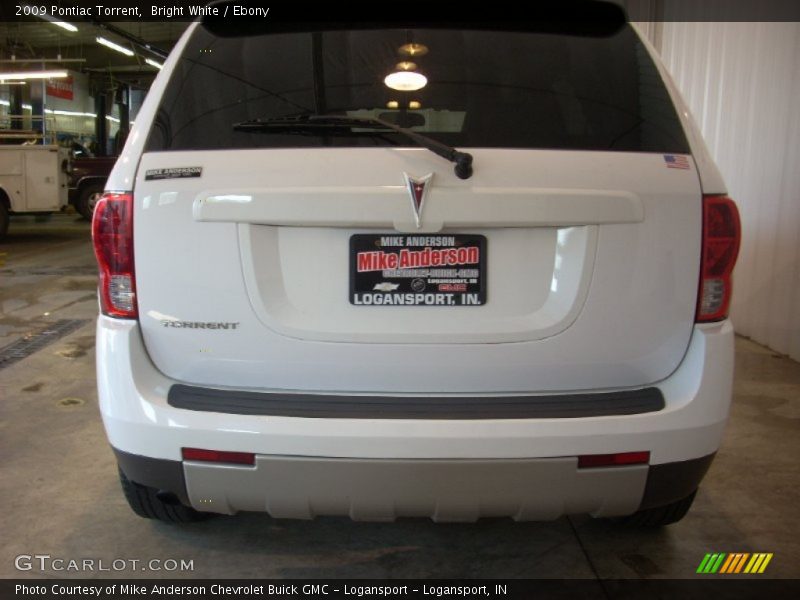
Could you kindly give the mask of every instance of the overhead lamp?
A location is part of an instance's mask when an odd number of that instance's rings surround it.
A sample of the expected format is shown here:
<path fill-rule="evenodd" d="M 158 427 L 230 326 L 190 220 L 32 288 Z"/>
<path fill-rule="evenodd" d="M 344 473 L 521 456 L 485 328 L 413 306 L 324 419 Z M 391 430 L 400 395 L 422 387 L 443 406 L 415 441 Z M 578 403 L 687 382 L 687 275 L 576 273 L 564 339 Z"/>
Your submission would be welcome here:
<path fill-rule="evenodd" d="M 423 44 L 410 42 L 399 47 L 398 51 L 400 54 L 412 57 L 422 56 L 428 53 L 428 47 Z"/>
<path fill-rule="evenodd" d="M 48 15 L 37 15 L 41 18 L 49 22 L 70 32 L 77 32 L 78 28 L 71 24 L 54 18 Z"/>
<path fill-rule="evenodd" d="M 389 109 L 398 109 L 399 107 L 399 102 L 395 100 L 391 100 L 387 102 L 386 107 Z"/>
<path fill-rule="evenodd" d="M 27 72 L 16 72 L 0 73 L 0 80 L 14 80 L 37 79 L 66 78 L 68 75 L 66 71 L 29 71 Z"/>
<path fill-rule="evenodd" d="M 128 49 L 105 38 L 98 36 L 96 38 L 96 42 L 109 48 L 126 55 L 131 57 L 134 56 L 134 52 Z"/>
<path fill-rule="evenodd" d="M 8 81 L 0 80 L 0 85 L 24 85 L 27 83 L 24 81 Z"/>
<path fill-rule="evenodd" d="M 79 28 L 69 23 L 53 19 L 46 19 L 53 24 L 66 30 L 72 32 L 77 32 Z"/>
<path fill-rule="evenodd" d="M 415 100 L 409 101 L 408 108 L 412 110 L 420 109 L 422 106 L 420 102 Z"/>
<path fill-rule="evenodd" d="M 163 65 L 154 60 L 149 58 L 145 58 L 145 62 L 150 65 L 158 69 L 162 69 Z"/>
<path fill-rule="evenodd" d="M 427 78 L 416 70 L 417 64 L 407 61 L 396 64 L 396 70 L 385 77 L 384 82 L 387 87 L 399 91 L 417 91 L 427 85 Z"/>
<path fill-rule="evenodd" d="M 88 117 L 95 118 L 97 117 L 96 113 L 84 112 L 73 111 L 54 109 L 56 110 L 46 109 L 43 111 L 47 114 L 52 114 L 58 116 L 67 116 Z"/>
<path fill-rule="evenodd" d="M 19 8 L 30 10 L 25 14 L 31 14 L 49 22 L 70 32 L 78 32 L 78 27 L 60 20 L 42 11 L 46 9 L 46 7 L 33 7 L 28 4 L 24 4 Z"/>

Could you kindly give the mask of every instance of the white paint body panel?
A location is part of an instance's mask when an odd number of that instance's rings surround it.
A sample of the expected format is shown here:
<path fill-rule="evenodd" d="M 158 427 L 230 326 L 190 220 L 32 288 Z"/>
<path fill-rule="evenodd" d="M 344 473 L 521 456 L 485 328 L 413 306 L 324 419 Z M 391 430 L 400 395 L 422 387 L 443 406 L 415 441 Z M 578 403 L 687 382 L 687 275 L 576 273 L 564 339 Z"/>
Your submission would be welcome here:
<path fill-rule="evenodd" d="M 694 316 L 700 253 L 700 187 L 695 169 L 669 169 L 660 154 L 474 149 L 476 174 L 466 182 L 455 178 L 450 165 L 424 149 L 367 149 L 349 148 L 171 152 L 143 154 L 135 184 L 135 239 L 138 301 L 145 344 L 154 363 L 163 373 L 182 382 L 259 389 L 384 392 L 475 392 L 560 391 L 642 385 L 663 379 L 677 367 L 687 348 Z M 409 200 L 402 187 L 402 173 L 435 173 L 419 232 L 483 234 L 487 239 L 488 304 L 474 308 L 358 306 L 349 303 L 349 239 L 354 233 L 416 231 Z M 202 177 L 149 181 L 144 178 L 149 168 L 202 167 Z M 235 330 L 166 328 L 167 320 L 239 323 Z"/>
<path fill-rule="evenodd" d="M 403 184 L 382 186 L 276 187 L 248 189 L 231 189 L 201 193 L 193 203 L 193 216 L 196 221 L 303 227 L 333 227 L 391 229 L 406 233 L 434 233 L 444 229 L 486 227 L 520 228 L 525 227 L 562 227 L 580 225 L 641 222 L 644 218 L 641 200 L 631 192 L 527 188 L 523 187 L 437 186 L 429 191 L 437 201 L 427 205 L 423 221 L 418 225 L 409 217 L 407 191 Z M 377 158 L 364 154 L 363 159 Z"/>

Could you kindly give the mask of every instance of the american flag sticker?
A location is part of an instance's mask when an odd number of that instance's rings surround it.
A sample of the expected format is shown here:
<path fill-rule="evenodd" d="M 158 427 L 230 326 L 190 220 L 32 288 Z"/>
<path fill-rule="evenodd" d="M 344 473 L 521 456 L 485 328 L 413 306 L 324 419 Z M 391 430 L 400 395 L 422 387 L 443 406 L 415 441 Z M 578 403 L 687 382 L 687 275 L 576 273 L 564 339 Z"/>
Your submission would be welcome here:
<path fill-rule="evenodd" d="M 689 161 L 687 157 L 683 155 L 679 155 L 665 154 L 664 159 L 667 168 L 681 169 L 686 170 L 690 169 L 690 165 Z"/>

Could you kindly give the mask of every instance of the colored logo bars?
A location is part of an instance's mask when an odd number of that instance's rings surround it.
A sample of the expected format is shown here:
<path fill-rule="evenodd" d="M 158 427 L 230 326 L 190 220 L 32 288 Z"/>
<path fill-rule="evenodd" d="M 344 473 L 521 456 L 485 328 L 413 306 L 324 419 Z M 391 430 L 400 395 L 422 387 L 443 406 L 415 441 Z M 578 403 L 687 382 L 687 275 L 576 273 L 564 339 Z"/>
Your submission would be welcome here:
<path fill-rule="evenodd" d="M 741 573 L 748 574 L 764 573 L 767 566 L 773 557 L 773 553 L 707 553 L 701 562 L 696 572 L 703 574 L 737 574 Z"/>

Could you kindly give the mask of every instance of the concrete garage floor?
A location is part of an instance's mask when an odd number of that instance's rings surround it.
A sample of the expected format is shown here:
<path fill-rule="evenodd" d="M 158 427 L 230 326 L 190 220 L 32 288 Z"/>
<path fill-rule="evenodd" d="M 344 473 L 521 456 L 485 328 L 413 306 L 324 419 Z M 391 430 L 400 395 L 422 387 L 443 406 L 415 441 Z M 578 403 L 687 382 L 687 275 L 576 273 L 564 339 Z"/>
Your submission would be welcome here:
<path fill-rule="evenodd" d="M 547 523 L 515 523 L 509 520 L 491 520 L 470 524 L 435 524 L 427 520 L 401 520 L 392 524 L 354 523 L 347 519 L 325 518 L 311 522 L 274 520 L 263 514 L 245 514 L 177 528 L 137 518 L 128 508 L 119 489 L 113 456 L 105 440 L 98 412 L 94 378 L 93 319 L 96 313 L 94 266 L 88 224 L 75 216 L 58 215 L 43 223 L 31 218 L 13 220 L 8 240 L 0 246 L 0 338 L 0 348 L 61 319 L 87 319 L 77 330 L 0 371 L 0 549 L 0 577 L 118 576 L 131 577 L 282 577 L 593 578 L 691 578 L 706 552 L 774 552 L 774 557 L 763 577 L 800 578 L 800 491 L 800 427 L 800 364 L 744 339 L 738 339 L 734 411 L 722 448 L 688 517 L 675 526 L 652 532 L 629 530 L 585 517 L 570 517 Z M 125 571 L 84 573 L 14 569 L 14 558 L 21 554 L 44 554 L 67 559 L 154 559 L 194 560 L 191 573 Z"/>

